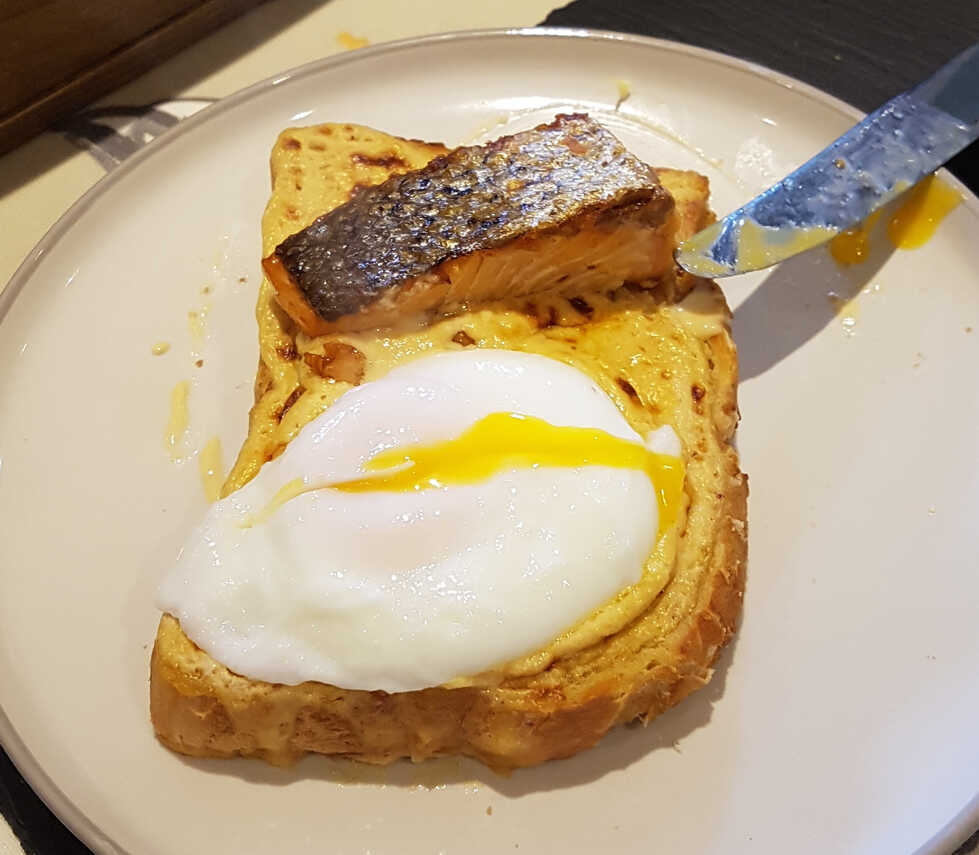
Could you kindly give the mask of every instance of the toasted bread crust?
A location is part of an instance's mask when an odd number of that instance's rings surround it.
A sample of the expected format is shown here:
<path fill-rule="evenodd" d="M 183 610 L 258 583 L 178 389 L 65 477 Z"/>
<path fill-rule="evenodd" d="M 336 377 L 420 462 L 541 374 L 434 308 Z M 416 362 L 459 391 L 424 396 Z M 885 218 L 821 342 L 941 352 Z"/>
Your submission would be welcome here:
<path fill-rule="evenodd" d="M 418 761 L 429 757 L 462 754 L 475 757 L 494 769 L 503 771 L 572 755 L 597 743 L 612 726 L 639 718 L 648 722 L 708 682 L 714 661 L 735 630 L 740 613 L 745 580 L 745 536 L 740 522 L 745 516 L 746 482 L 742 476 L 723 504 L 718 545 L 694 610 L 660 646 L 649 665 L 627 682 L 613 677 L 583 693 L 568 685 L 564 691 L 513 691 L 506 688 L 438 688 L 398 694 L 344 690 L 320 684 L 285 686 L 260 683 L 238 676 L 219 665 L 185 637 L 172 615 L 162 616 L 151 664 L 151 714 L 158 738 L 172 750 L 195 756 L 255 755 L 277 764 L 288 764 L 308 752 L 341 755 L 372 763 L 388 763 L 403 756 Z M 283 743 L 262 740 L 269 733 L 288 734 Z M 183 661 L 193 662 L 190 681 Z"/>
<path fill-rule="evenodd" d="M 614 392 L 617 379 L 636 399 L 620 403 L 662 416 L 656 401 L 678 401 L 681 394 L 686 429 L 680 431 L 688 452 L 689 521 L 679 538 L 675 575 L 646 611 L 619 631 L 528 676 L 506 678 L 496 686 L 441 687 L 396 694 L 342 689 L 316 682 L 290 686 L 259 682 L 234 674 L 196 646 L 170 614 L 161 618 L 151 662 L 151 716 L 159 740 L 177 752 L 198 756 L 254 755 L 282 765 L 310 752 L 340 755 L 371 763 L 449 755 L 469 755 L 501 771 L 571 755 L 595 744 L 613 725 L 637 719 L 648 721 L 705 684 L 719 652 L 737 628 L 745 582 L 747 482 L 729 442 L 737 422 L 737 362 L 733 342 L 725 330 L 703 340 L 683 336 L 683 330 L 651 326 L 649 334 L 675 339 L 684 364 L 674 365 L 674 377 L 660 389 L 644 388 L 625 372 L 601 378 Z M 284 406 L 301 380 L 294 363 L 296 338 L 287 318 L 272 307 L 271 287 L 265 282 L 259 306 L 262 348 L 250 433 L 227 489 L 239 487 L 282 445 Z M 707 217 L 705 180 L 690 173 L 675 173 L 671 181 L 678 191 L 678 211 L 686 211 L 685 228 L 694 228 Z M 595 331 L 593 347 L 599 351 L 592 363 L 620 372 L 621 361 L 601 352 L 613 334 Z M 655 313 L 656 299 L 644 292 L 632 322 L 645 332 L 643 308 Z M 608 322 L 597 317 L 579 325 L 581 348 L 587 349 L 589 332 Z M 697 282 L 679 277 L 671 287 L 682 294 Z"/>

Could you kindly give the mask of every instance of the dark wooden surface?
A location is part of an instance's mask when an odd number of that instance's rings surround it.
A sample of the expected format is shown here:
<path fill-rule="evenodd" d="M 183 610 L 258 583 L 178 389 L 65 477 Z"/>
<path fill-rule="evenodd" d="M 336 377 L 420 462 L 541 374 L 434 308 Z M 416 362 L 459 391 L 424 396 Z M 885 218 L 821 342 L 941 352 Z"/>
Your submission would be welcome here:
<path fill-rule="evenodd" d="M 57 120 L 120 86 L 264 0 L 0 0 L 0 117 L 0 154 L 51 126 Z"/>
<path fill-rule="evenodd" d="M 763 0 L 685 0 L 681 3 L 664 3 L 651 0 L 576 0 L 548 15 L 546 25 L 608 29 L 653 36 L 687 43 L 733 55 L 796 77 L 868 112 L 920 81 L 979 38 L 979 0 L 933 0 L 927 4 L 881 0 L 780 0 L 774 3 Z M 952 160 L 948 167 L 974 191 L 979 194 L 979 142 Z"/>
<path fill-rule="evenodd" d="M 939 0 L 926 4 L 901 4 L 879 0 L 863 0 L 859 3 L 828 0 L 765 2 L 758 0 L 729 0 L 725 4 L 696 0 L 670 4 L 640 0 L 577 0 L 551 13 L 543 24 L 617 30 L 681 41 L 735 55 L 797 77 L 868 111 L 925 77 L 959 51 L 979 39 L 979 0 Z M 0 808 L 29 855 L 85 855 L 88 851 L 54 817 L 20 777 L 6 756 L 0 752 Z M 974 190 L 979 193 L 979 146 L 974 145 L 951 163 L 952 170 Z M 957 855 L 979 852 L 979 832 L 958 850 Z"/>

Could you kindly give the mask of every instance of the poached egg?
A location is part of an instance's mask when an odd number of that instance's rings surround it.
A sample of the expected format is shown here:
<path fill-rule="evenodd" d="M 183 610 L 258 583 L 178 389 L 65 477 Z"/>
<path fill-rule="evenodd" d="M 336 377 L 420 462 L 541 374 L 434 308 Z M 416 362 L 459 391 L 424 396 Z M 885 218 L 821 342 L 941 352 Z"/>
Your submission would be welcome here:
<path fill-rule="evenodd" d="M 290 685 L 312 680 L 348 689 L 412 691 L 483 673 L 540 648 L 639 579 L 662 527 L 669 524 L 682 484 L 679 441 L 669 426 L 641 438 L 590 377 L 547 357 L 510 351 L 475 349 L 423 357 L 346 393 L 307 426 L 244 487 L 213 505 L 189 538 L 158 592 L 158 606 L 178 618 L 186 635 L 230 670 L 253 679 Z"/>

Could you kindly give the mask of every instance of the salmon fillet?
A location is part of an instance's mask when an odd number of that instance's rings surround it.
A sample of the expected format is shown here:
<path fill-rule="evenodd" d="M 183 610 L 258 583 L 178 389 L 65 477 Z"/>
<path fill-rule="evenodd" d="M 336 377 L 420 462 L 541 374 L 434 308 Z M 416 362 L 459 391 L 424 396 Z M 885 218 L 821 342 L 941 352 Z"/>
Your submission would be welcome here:
<path fill-rule="evenodd" d="M 548 292 L 569 296 L 657 278 L 672 268 L 672 199 L 652 169 L 629 153 L 620 141 L 585 114 L 558 115 L 553 122 L 479 146 L 458 148 L 419 169 L 361 189 L 347 203 L 333 209 L 281 243 L 263 262 L 281 305 L 308 336 L 389 326 L 401 317 L 426 313 L 447 314 L 493 300 Z"/>

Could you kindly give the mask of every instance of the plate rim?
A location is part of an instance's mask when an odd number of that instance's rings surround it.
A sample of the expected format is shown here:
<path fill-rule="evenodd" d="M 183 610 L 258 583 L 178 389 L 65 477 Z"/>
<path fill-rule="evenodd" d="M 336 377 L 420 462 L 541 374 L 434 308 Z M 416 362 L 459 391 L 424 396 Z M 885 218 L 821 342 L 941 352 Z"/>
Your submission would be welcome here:
<path fill-rule="evenodd" d="M 0 295 L 0 326 L 46 255 L 94 203 L 134 169 L 179 138 L 228 111 L 283 84 L 372 57 L 448 42 L 503 39 L 580 39 L 602 42 L 621 42 L 690 56 L 709 62 L 751 73 L 831 108 L 856 122 L 867 115 L 855 106 L 815 86 L 758 63 L 702 47 L 667 39 L 602 29 L 544 26 L 458 30 L 395 40 L 317 59 L 269 76 L 229 94 L 168 129 L 91 185 L 48 229 L 15 270 Z M 71 801 L 34 756 L 7 715 L 0 698 L 0 743 L 18 772 L 49 809 L 80 841 L 97 853 L 130 855 Z M 962 843 L 979 824 L 979 793 L 911 855 L 937 853 Z M 943 167 L 939 172 L 963 196 L 963 205 L 979 218 L 979 197 Z"/>

